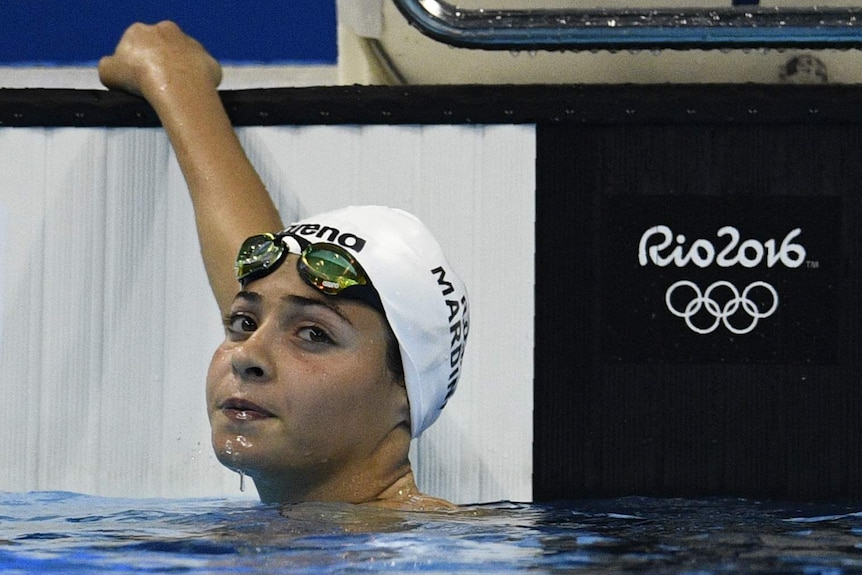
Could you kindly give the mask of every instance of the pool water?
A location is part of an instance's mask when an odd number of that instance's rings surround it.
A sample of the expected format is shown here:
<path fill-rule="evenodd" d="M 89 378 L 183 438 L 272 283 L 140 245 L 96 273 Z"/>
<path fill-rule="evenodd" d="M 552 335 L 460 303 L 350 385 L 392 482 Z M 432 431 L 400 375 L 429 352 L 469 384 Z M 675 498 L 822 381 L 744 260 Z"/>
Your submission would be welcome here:
<path fill-rule="evenodd" d="M 369 572 L 480 573 L 642 573 L 675 574 L 779 573 L 822 574 L 862 573 L 862 504 L 790 504 L 726 498 L 688 499 L 629 498 L 569 502 L 551 505 L 502 503 L 467 507 L 452 513 L 409 513 L 338 504 L 302 504 L 283 509 L 246 500 L 202 499 L 112 499 L 62 492 L 0 493 L 0 569 L 5 573 L 365 573 Z"/>

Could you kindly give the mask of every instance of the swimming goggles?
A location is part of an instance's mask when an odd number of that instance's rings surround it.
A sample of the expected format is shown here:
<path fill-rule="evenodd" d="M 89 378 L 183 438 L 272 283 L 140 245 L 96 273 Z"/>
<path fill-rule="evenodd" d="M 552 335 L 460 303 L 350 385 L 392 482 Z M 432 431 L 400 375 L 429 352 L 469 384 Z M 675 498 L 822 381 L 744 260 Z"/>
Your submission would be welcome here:
<path fill-rule="evenodd" d="M 245 240 L 240 249 L 235 262 L 236 277 L 242 286 L 270 274 L 278 268 L 290 252 L 286 239 L 293 239 L 300 247 L 297 270 L 301 278 L 309 285 L 328 295 L 340 295 L 347 298 L 364 301 L 380 311 L 384 311 L 379 295 L 372 285 L 362 267 L 350 253 L 339 245 L 328 243 L 310 243 L 303 239 L 282 232 L 277 234 L 267 233 L 252 236 Z"/>

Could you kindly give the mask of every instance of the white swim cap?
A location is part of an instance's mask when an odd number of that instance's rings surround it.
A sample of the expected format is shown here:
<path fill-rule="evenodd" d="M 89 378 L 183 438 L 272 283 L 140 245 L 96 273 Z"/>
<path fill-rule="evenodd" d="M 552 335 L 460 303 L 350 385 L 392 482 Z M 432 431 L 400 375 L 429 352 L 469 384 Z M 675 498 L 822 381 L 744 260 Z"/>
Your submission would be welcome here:
<path fill-rule="evenodd" d="M 339 245 L 350 251 L 364 269 L 379 295 L 389 324 L 399 344 L 410 408 L 412 437 L 417 437 L 436 420 L 456 387 L 460 374 L 469 327 L 469 310 L 465 286 L 447 262 L 437 241 L 426 227 L 414 216 L 402 210 L 379 206 L 359 206 L 346 208 L 314 216 L 288 226 L 285 232 L 312 242 L 327 242 Z"/>

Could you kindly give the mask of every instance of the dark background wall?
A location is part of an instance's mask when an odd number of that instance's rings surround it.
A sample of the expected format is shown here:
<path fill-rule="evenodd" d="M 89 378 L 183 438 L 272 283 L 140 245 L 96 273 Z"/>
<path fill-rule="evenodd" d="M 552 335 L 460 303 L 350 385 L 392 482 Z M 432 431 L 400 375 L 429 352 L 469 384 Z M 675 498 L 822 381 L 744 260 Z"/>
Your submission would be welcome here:
<path fill-rule="evenodd" d="M 539 125 L 537 159 L 534 495 L 537 500 L 630 495 L 688 496 L 729 495 L 783 499 L 862 497 L 860 352 L 859 182 L 862 177 L 862 135 L 858 124 L 822 124 L 789 118 L 779 123 L 723 122 Z M 677 235 L 663 248 L 648 231 L 662 225 Z M 789 257 L 771 263 L 760 255 L 760 245 L 772 246 Z M 735 256 L 723 262 L 708 253 L 712 245 Z M 670 263 L 649 253 L 665 255 L 682 246 L 681 257 Z M 683 258 L 697 241 L 699 264 Z M 735 251 L 744 244 L 745 265 Z M 741 236 L 737 244 L 725 225 Z"/>
<path fill-rule="evenodd" d="M 101 56 L 110 53 L 125 28 L 134 21 L 153 23 L 165 19 L 175 20 L 189 33 L 200 40 L 220 61 L 227 63 L 311 63 L 334 64 L 336 60 L 335 0 L 294 0 L 289 2 L 269 0 L 219 0 L 207 2 L 177 2 L 169 0 L 126 0 L 122 2 L 107 0 L 70 2 L 58 0 L 42 0 L 35 2 L 13 0 L 3 3 L 0 12 L 0 65 L 85 65 L 95 63 Z"/>

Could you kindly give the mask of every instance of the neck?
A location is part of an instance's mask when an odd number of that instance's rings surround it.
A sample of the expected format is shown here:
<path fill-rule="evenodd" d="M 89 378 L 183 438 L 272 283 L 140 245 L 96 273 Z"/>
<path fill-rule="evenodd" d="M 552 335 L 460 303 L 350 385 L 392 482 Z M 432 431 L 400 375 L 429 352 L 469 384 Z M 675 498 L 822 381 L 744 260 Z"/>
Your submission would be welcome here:
<path fill-rule="evenodd" d="M 248 470 L 249 475 L 253 478 L 261 500 L 266 503 L 294 503 L 316 501 L 338 501 L 352 503 L 363 503 L 392 500 L 396 498 L 419 494 L 415 484 L 412 468 L 408 458 L 410 435 L 405 426 L 395 430 L 369 455 L 358 459 L 331 464 L 312 469 L 281 469 L 274 472 Z"/>
<path fill-rule="evenodd" d="M 413 480 L 413 473 L 408 461 L 404 466 L 384 475 L 371 472 L 339 473 L 321 478 L 273 476 L 266 475 L 253 477 L 261 500 L 266 503 L 287 503 L 335 501 L 353 503 L 365 503 L 383 499 L 390 499 L 408 491 L 412 493 L 418 491 Z"/>
<path fill-rule="evenodd" d="M 368 503 L 373 506 L 406 511 L 450 511 L 457 510 L 457 506 L 443 499 L 426 495 L 418 491 L 412 472 L 410 473 L 384 493 L 376 500 Z"/>
<path fill-rule="evenodd" d="M 459 509 L 457 506 L 443 499 L 426 495 L 420 492 L 416 484 L 412 470 L 408 470 L 405 474 L 379 493 L 376 497 L 365 499 L 352 499 L 335 495 L 331 493 L 324 493 L 320 490 L 306 492 L 306 497 L 302 498 L 288 497 L 277 497 L 269 498 L 271 494 L 264 488 L 258 487 L 262 501 L 280 503 L 284 505 L 306 502 L 336 501 L 360 504 L 391 510 L 418 512 L 448 512 Z"/>

